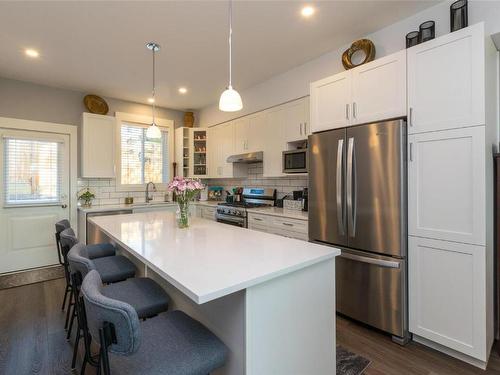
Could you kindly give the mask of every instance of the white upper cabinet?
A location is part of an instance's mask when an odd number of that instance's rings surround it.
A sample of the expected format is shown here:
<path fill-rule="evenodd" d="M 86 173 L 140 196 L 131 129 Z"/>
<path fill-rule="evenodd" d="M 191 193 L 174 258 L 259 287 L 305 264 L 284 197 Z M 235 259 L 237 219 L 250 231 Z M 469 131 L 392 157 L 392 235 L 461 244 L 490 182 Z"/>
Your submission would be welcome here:
<path fill-rule="evenodd" d="M 406 51 L 404 50 L 378 59 L 372 62 L 360 66 L 352 70 L 352 113 L 351 124 L 358 124 L 387 119 L 406 116 Z"/>
<path fill-rule="evenodd" d="M 408 75 L 408 127 L 409 133 L 414 133 L 479 125 L 485 125 L 485 50 L 484 27 L 482 23 L 446 35 L 436 39 L 411 48 L 407 49 Z"/>
<path fill-rule="evenodd" d="M 115 146 L 116 118 L 112 116 L 107 116 L 88 113 L 83 113 L 80 131 L 81 149 L 81 157 L 80 159 L 81 165 L 80 176 L 86 178 L 115 178 Z"/>
<path fill-rule="evenodd" d="M 409 144 L 408 181 L 408 204 L 409 234 L 415 236 L 480 245 L 485 245 L 486 239 L 485 216 L 485 183 L 485 127 L 474 127 L 418 134 L 410 135 L 408 140 Z"/>
<path fill-rule="evenodd" d="M 348 70 L 330 77 L 311 83 L 310 88 L 310 101 L 311 111 L 310 116 L 311 120 L 311 131 L 316 132 L 348 126 L 350 122 L 351 88 L 351 74 Z"/>
<path fill-rule="evenodd" d="M 280 106 L 269 110 L 260 115 L 261 120 L 266 127 L 265 134 L 263 138 L 264 145 L 263 150 L 263 176 L 268 177 L 279 177 L 284 175 L 282 171 L 282 152 L 286 149 L 285 132 L 285 125 L 287 117 L 287 107 L 283 106 Z"/>
<path fill-rule="evenodd" d="M 250 133 L 249 125 L 249 121 L 248 117 L 244 117 L 234 121 L 234 154 L 241 154 L 249 152 L 248 150 L 249 142 L 249 131 Z"/>
<path fill-rule="evenodd" d="M 233 163 L 228 163 L 227 160 L 228 156 L 235 154 L 234 149 L 234 131 L 235 129 L 234 122 L 230 122 L 219 125 L 219 138 L 218 143 L 220 143 L 220 147 L 219 166 L 221 168 L 220 177 L 233 177 Z"/>
<path fill-rule="evenodd" d="M 406 116 L 406 51 L 400 51 L 355 68 L 315 82 L 310 84 L 311 132 L 318 132 L 353 125 L 377 121 L 398 117 Z"/>
<path fill-rule="evenodd" d="M 289 103 L 285 105 L 286 109 L 286 115 L 285 136 L 286 142 L 293 142 L 307 139 L 310 130 L 309 121 L 309 98 L 307 97 Z"/>

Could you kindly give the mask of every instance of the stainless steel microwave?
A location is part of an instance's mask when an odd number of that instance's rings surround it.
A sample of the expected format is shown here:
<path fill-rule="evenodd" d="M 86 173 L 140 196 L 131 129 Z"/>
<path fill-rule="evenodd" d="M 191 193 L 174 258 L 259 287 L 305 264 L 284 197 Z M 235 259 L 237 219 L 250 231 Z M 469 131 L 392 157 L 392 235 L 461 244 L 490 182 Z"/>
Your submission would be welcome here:
<path fill-rule="evenodd" d="M 282 155 L 282 159 L 283 173 L 308 173 L 308 152 L 307 148 L 302 148 L 304 149 L 300 149 L 285 151 L 283 151 Z"/>

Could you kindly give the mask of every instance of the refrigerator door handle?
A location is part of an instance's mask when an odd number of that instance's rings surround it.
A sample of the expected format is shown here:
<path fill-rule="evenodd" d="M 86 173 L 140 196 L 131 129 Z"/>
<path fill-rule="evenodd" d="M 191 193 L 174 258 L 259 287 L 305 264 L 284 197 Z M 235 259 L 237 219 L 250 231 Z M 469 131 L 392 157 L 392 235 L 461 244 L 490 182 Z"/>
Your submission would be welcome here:
<path fill-rule="evenodd" d="M 353 188 L 353 172 L 354 164 L 353 166 L 354 148 L 354 138 L 348 138 L 347 163 L 347 179 L 346 183 L 347 201 L 348 230 L 350 236 L 355 237 L 354 209 Z"/>
<path fill-rule="evenodd" d="M 375 258 L 362 256 L 344 252 L 342 252 L 340 256 L 342 258 L 371 264 L 386 268 L 394 268 L 399 269 L 400 267 L 400 263 L 401 262 L 384 260 Z"/>
<path fill-rule="evenodd" d="M 345 233 L 344 211 L 343 208 L 342 190 L 343 180 L 342 182 L 343 170 L 342 165 L 343 157 L 343 153 L 344 139 L 339 139 L 338 142 L 336 174 L 336 192 L 337 214 L 337 222 L 340 235 L 344 235 Z"/>

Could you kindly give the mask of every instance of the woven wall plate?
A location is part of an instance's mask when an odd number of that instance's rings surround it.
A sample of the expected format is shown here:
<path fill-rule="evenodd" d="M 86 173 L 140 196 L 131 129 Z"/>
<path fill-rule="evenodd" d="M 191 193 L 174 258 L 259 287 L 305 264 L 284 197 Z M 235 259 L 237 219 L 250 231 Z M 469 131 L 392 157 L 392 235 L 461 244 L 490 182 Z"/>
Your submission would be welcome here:
<path fill-rule="evenodd" d="M 343 53 L 342 58 L 342 63 L 345 69 L 348 70 L 374 60 L 375 56 L 375 47 L 372 41 L 365 39 L 361 39 L 352 43 L 352 45 Z M 353 54 L 358 51 L 362 51 L 365 56 L 364 60 L 358 64 L 354 64 L 351 60 Z"/>
<path fill-rule="evenodd" d="M 104 99 L 96 95 L 95 95 L 89 94 L 91 95 L 86 95 L 83 100 L 85 106 L 88 111 L 92 113 L 98 114 L 105 115 L 108 113 L 109 109 L 108 105 Z"/>

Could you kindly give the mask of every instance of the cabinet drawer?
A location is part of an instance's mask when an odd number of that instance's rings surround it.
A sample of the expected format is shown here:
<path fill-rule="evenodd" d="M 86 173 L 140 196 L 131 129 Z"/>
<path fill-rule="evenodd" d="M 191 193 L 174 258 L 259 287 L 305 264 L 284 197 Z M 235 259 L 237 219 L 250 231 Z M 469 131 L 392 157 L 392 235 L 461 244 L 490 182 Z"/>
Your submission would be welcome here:
<path fill-rule="evenodd" d="M 285 237 L 297 239 L 307 241 L 309 236 L 305 233 L 301 232 L 295 232 L 290 230 L 280 229 L 282 228 L 271 227 L 268 232 L 273 234 L 280 235 Z"/>
<path fill-rule="evenodd" d="M 215 220 L 215 212 L 216 212 L 215 208 L 207 207 L 203 207 L 201 210 L 201 217 L 207 219 L 211 220 Z"/>
<path fill-rule="evenodd" d="M 248 217 L 248 226 L 255 224 L 258 225 L 268 225 L 272 224 L 271 219 L 271 217 L 264 215 L 260 215 L 250 214 Z"/>
<path fill-rule="evenodd" d="M 269 227 L 265 225 L 259 223 L 249 222 L 248 225 L 248 229 L 269 233 Z"/>
<path fill-rule="evenodd" d="M 279 228 L 284 230 L 307 234 L 308 232 L 308 225 L 307 221 L 301 220 L 292 219 L 284 218 L 280 218 L 274 217 L 272 223 L 274 227 Z"/>

